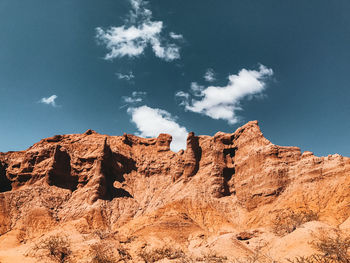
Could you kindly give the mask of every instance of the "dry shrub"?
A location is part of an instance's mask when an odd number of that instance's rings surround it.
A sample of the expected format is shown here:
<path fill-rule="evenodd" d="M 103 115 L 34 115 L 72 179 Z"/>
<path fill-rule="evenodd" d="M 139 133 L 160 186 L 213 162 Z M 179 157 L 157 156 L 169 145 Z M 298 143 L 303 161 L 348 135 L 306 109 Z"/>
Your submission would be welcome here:
<path fill-rule="evenodd" d="M 61 236 L 57 234 L 49 237 L 43 240 L 42 240 L 34 246 L 33 250 L 34 252 L 43 251 L 45 255 L 55 262 L 59 262 L 61 263 L 68 262 L 69 258 L 72 253 L 71 249 L 70 248 L 70 243 L 67 237 L 65 236 Z"/>
<path fill-rule="evenodd" d="M 306 257 L 297 257 L 292 260 L 291 259 L 287 259 L 288 262 L 295 263 L 333 263 L 337 262 L 331 259 L 318 254 L 313 254 L 313 255 Z"/>
<path fill-rule="evenodd" d="M 319 252 L 307 257 L 298 257 L 292 260 L 288 259 L 289 262 L 294 263 L 350 263 L 350 237 L 343 234 L 338 230 L 331 234 L 327 234 L 325 231 L 321 231 L 319 234 L 314 236 L 315 240 L 310 244 Z"/>
<path fill-rule="evenodd" d="M 289 209 L 277 215 L 273 221 L 273 232 L 278 235 L 281 236 L 292 232 L 298 227 L 305 223 L 310 221 L 314 221 L 319 219 L 318 213 L 315 212 L 309 209 L 302 210 L 298 211 L 294 211 Z"/>
<path fill-rule="evenodd" d="M 259 258 L 261 257 L 255 255 L 251 255 L 253 256 L 249 256 L 244 258 L 235 259 L 234 262 L 237 263 L 259 263 L 261 262 Z"/>
<path fill-rule="evenodd" d="M 132 261 L 132 258 L 127 249 L 123 248 L 119 248 L 117 249 L 118 251 L 119 257 L 118 262 L 128 262 Z"/>
<path fill-rule="evenodd" d="M 20 229 L 17 235 L 16 236 L 17 240 L 21 243 L 26 243 L 26 240 L 27 236 L 26 229 L 24 228 L 20 228 Z"/>
<path fill-rule="evenodd" d="M 118 253 L 118 257 L 115 256 L 115 252 L 112 246 L 112 245 L 105 243 L 99 243 L 91 246 L 91 250 L 90 254 L 92 257 L 91 263 L 107 263 L 124 262 L 128 262 L 132 260 L 131 256 L 130 255 L 126 249 L 122 248 L 117 248 Z"/>
<path fill-rule="evenodd" d="M 208 252 L 210 253 L 204 255 L 200 258 L 197 258 L 195 262 L 199 262 L 212 263 L 223 263 L 227 261 L 227 257 L 218 256 L 218 255 L 212 252 Z"/>
<path fill-rule="evenodd" d="M 119 239 L 119 242 L 123 244 L 127 244 L 132 242 L 138 237 L 132 236 L 125 236 L 127 237 L 123 237 Z"/>
<path fill-rule="evenodd" d="M 243 258 L 237 259 L 234 260 L 234 263 L 277 263 L 277 262 L 267 255 L 266 255 L 262 252 L 262 248 L 266 246 L 268 244 L 263 242 L 262 242 L 252 251 L 253 253 L 249 256 Z"/>
<path fill-rule="evenodd" d="M 99 243 L 91 246 L 91 252 L 92 258 L 91 263 L 112 263 L 116 262 L 116 257 L 115 259 L 113 251 L 111 247 L 112 246 L 107 246 L 107 245 L 103 243 Z"/>
<path fill-rule="evenodd" d="M 147 263 L 151 263 L 156 262 L 163 259 L 170 259 L 170 260 L 182 258 L 186 258 L 186 257 L 183 251 L 179 249 L 170 248 L 165 246 L 165 247 L 154 249 L 150 251 L 146 251 L 146 249 L 144 249 L 137 255 L 140 257 Z"/>
<path fill-rule="evenodd" d="M 92 233 L 98 236 L 101 240 L 108 238 L 111 234 L 110 232 L 103 230 L 100 229 L 96 230 Z"/>
<path fill-rule="evenodd" d="M 222 257 L 217 255 L 211 251 L 209 251 L 209 253 L 204 254 L 200 257 L 194 259 L 188 256 L 180 249 L 176 249 L 166 246 L 161 248 L 150 250 L 152 251 L 147 251 L 144 249 L 137 255 L 142 258 L 146 263 L 150 263 L 157 262 L 164 259 L 173 260 L 175 260 L 172 262 L 185 263 L 193 263 L 197 262 L 212 263 L 222 263 L 226 262 L 227 258 L 226 257 Z"/>
<path fill-rule="evenodd" d="M 310 243 L 312 246 L 322 254 L 322 256 L 335 260 L 338 262 L 350 263 L 350 237 L 343 234 L 338 230 L 336 230 L 333 235 L 328 235 L 323 230 L 316 236 L 316 240 Z"/>

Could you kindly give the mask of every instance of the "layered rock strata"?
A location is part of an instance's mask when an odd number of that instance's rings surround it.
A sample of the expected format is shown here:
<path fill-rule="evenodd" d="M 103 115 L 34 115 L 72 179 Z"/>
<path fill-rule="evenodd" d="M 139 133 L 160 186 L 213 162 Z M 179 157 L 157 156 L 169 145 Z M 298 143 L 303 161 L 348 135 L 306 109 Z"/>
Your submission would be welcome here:
<path fill-rule="evenodd" d="M 27 221 L 43 220 L 48 223 L 46 231 L 38 229 L 35 224 L 25 227 L 28 239 L 71 222 L 79 231 L 91 232 L 97 229 L 105 229 L 138 237 L 153 236 L 161 239 L 163 234 L 182 245 L 196 239 L 193 235 L 199 233 L 208 236 L 226 231 L 237 232 L 264 227 L 270 227 L 276 215 L 281 211 L 291 209 L 295 210 L 310 209 L 317 212 L 322 220 L 330 224 L 339 225 L 350 216 L 350 159 L 336 154 L 325 157 L 318 157 L 309 152 L 302 153 L 298 147 L 285 147 L 274 145 L 263 136 L 256 121 L 252 121 L 241 127 L 231 134 L 219 132 L 213 136 L 196 136 L 192 131 L 188 136 L 186 149 L 175 153 L 170 150 L 171 135 L 161 134 L 156 138 L 141 138 L 133 135 L 113 136 L 102 135 L 90 130 L 83 134 L 59 135 L 42 140 L 25 151 L 0 153 L 0 235 L 21 229 Z M 174 228 L 181 228 L 182 232 L 174 231 Z"/>

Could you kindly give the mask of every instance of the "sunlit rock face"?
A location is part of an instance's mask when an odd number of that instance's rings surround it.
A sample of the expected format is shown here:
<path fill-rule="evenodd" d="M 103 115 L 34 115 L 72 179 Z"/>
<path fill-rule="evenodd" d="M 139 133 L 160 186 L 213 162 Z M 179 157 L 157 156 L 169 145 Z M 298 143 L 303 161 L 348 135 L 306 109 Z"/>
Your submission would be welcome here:
<path fill-rule="evenodd" d="M 192 132 L 187 135 L 187 148 L 176 153 L 170 150 L 171 135 L 161 134 L 156 138 L 142 138 L 128 134 L 121 136 L 108 136 L 89 130 L 82 134 L 58 135 L 40 141 L 25 151 L 0 153 L 0 262 L 10 262 L 1 245 L 5 238 L 22 231 L 24 240 L 29 244 L 58 229 L 64 233 L 73 233 L 77 236 L 91 234 L 98 230 L 108 231 L 118 241 L 121 236 L 132 236 L 136 241 L 129 244 L 130 253 L 137 258 L 137 252 L 144 242 L 154 245 L 172 243 L 181 247 L 188 254 L 198 254 L 210 245 L 213 251 L 228 257 L 234 252 L 238 255 L 249 256 L 249 251 L 253 251 L 258 239 L 267 242 L 266 251 L 273 251 L 277 238 L 271 230 L 274 218 L 283 211 L 308 209 L 318 213 L 320 220 L 332 227 L 349 221 L 350 209 L 350 159 L 339 155 L 316 157 L 310 152 L 301 153 L 299 147 L 283 147 L 274 145 L 264 137 L 256 121 L 252 121 L 231 133 L 218 132 L 213 136 L 197 136 Z M 24 246 L 23 240 L 15 243 L 9 249 Z M 88 248 L 89 241 L 84 241 L 75 246 Z M 253 242 L 244 242 L 245 238 L 236 239 L 247 235 Z M 84 255 L 77 253 L 76 258 L 84 259 Z M 295 255 L 286 248 L 286 255 Z M 299 242 L 291 239 L 284 242 Z M 284 257 L 282 252 L 275 257 Z"/>

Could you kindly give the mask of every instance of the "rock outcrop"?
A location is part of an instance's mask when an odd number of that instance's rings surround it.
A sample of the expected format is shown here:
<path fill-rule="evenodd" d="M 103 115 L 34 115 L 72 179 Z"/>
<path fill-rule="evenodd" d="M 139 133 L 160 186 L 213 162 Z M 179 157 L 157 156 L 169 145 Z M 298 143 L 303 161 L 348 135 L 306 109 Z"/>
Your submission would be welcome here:
<path fill-rule="evenodd" d="M 316 214 L 319 221 L 331 228 L 349 221 L 350 211 L 350 159 L 339 155 L 317 157 L 311 152 L 302 153 L 298 147 L 285 147 L 274 145 L 263 136 L 256 121 L 251 121 L 230 134 L 219 132 L 213 136 L 197 136 L 192 132 L 188 135 L 186 148 L 177 153 L 170 151 L 171 135 L 161 134 L 156 138 L 141 138 L 133 135 L 107 136 L 88 129 L 84 134 L 60 135 L 41 140 L 25 151 L 0 153 L 0 262 L 11 262 L 15 259 L 25 262 L 35 262 L 35 256 L 24 257 L 13 255 L 7 251 L 21 251 L 22 246 L 27 248 L 43 236 L 48 236 L 58 230 L 74 237 L 77 250 L 81 246 L 87 249 L 96 236 L 86 236 L 101 231 L 108 232 L 120 246 L 122 239 L 128 237 L 127 247 L 135 263 L 141 260 L 138 251 L 146 245 L 151 247 L 161 244 L 174 244 L 190 255 L 199 255 L 209 249 L 223 256 L 230 258 L 233 251 L 242 257 L 251 255 L 261 242 L 265 242 L 265 252 L 277 250 L 272 244 L 278 244 L 279 237 L 273 232 L 276 217 L 286 211 L 311 211 Z M 300 249 L 286 250 L 271 256 L 277 260 L 301 254 Z M 10 246 L 8 241 L 14 236 L 18 237 Z M 77 252 L 76 257 L 81 260 L 85 256 Z M 313 248 L 307 248 L 304 253 L 311 253 Z M 84 235 L 86 242 L 79 242 Z M 311 229 L 316 229 L 315 225 L 310 224 Z M 305 233 L 300 230 L 298 235 Z"/>

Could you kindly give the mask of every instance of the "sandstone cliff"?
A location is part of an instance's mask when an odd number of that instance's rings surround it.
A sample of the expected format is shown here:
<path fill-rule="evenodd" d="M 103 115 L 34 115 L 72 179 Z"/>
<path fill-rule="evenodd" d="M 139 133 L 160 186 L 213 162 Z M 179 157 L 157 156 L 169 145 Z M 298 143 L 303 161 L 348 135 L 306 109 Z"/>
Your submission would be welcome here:
<path fill-rule="evenodd" d="M 309 152 L 302 153 L 298 147 L 288 147 L 276 146 L 264 138 L 256 121 L 251 121 L 231 134 L 219 132 L 213 136 L 198 136 L 189 132 L 186 150 L 175 153 L 170 150 L 171 135 L 161 134 L 157 138 L 145 139 L 133 135 L 113 136 L 102 135 L 90 130 L 83 134 L 59 135 L 42 140 L 25 151 L 0 153 L 0 262 L 36 262 L 44 251 L 33 253 L 33 246 L 58 233 L 67 237 L 72 247 L 72 254 L 69 259 L 73 262 L 91 262 L 94 244 L 103 244 L 107 240 L 113 254 L 126 262 L 145 262 L 147 253 L 169 246 L 192 258 L 209 258 L 214 253 L 223 262 L 232 262 L 238 258 L 246 258 L 259 252 L 264 257 L 260 261 L 271 259 L 283 261 L 288 258 L 309 255 L 316 251 L 309 243 L 319 231 L 340 231 L 345 235 L 349 234 L 350 198 L 350 158 L 334 155 L 318 157 Z M 276 229 L 276 221 L 283 225 L 291 214 L 312 216 L 291 229 Z M 161 259 L 176 262 L 181 258 L 168 256 Z M 120 250 L 127 254 L 123 259 Z"/>

